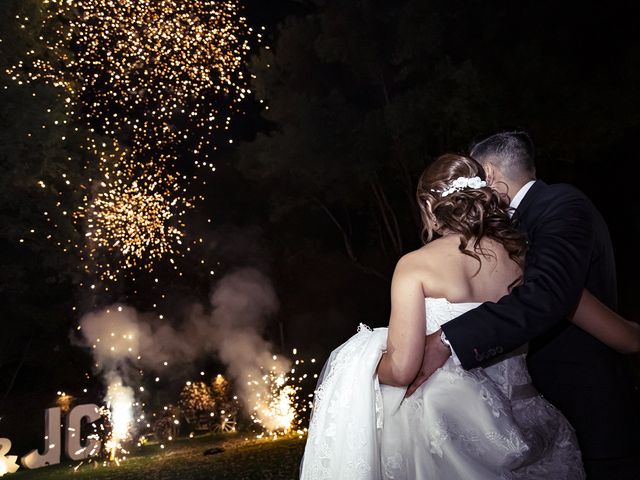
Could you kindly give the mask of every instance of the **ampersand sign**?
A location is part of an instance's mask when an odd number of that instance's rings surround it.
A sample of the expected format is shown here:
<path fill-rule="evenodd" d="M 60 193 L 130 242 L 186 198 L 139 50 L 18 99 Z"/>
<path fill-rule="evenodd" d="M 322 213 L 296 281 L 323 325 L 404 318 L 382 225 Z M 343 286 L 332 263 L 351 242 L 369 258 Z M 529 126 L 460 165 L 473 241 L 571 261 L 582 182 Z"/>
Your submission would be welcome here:
<path fill-rule="evenodd" d="M 15 473 L 19 469 L 19 465 L 16 462 L 18 457 L 14 455 L 8 456 L 9 451 L 12 445 L 10 440 L 6 438 L 0 438 L 0 476 L 3 476 L 8 473 Z"/>

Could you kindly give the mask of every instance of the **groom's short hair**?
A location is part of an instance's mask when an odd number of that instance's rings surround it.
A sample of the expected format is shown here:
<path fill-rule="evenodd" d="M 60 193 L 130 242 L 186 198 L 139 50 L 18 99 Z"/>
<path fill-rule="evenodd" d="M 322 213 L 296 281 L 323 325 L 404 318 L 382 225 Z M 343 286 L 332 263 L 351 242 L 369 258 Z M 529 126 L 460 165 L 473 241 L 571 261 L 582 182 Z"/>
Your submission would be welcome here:
<path fill-rule="evenodd" d="M 470 151 L 470 156 L 482 164 L 489 162 L 493 163 L 507 177 L 513 179 L 519 179 L 525 177 L 535 177 L 534 145 L 530 137 L 526 131 L 520 130 L 514 131 L 505 131 L 494 134 L 474 144 Z"/>

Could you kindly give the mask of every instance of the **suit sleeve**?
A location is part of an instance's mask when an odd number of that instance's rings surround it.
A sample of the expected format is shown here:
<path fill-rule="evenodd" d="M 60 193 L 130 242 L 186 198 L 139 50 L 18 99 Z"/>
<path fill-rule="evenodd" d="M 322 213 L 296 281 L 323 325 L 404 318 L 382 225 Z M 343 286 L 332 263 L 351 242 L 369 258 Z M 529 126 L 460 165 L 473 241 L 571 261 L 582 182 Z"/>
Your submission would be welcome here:
<path fill-rule="evenodd" d="M 441 326 L 464 368 L 473 368 L 498 355 L 510 352 L 545 332 L 568 317 L 577 305 L 587 277 L 594 241 L 592 206 L 586 198 L 576 194 L 551 201 L 533 229 L 530 229 L 529 244 L 523 283 L 496 303 L 488 302 Z"/>

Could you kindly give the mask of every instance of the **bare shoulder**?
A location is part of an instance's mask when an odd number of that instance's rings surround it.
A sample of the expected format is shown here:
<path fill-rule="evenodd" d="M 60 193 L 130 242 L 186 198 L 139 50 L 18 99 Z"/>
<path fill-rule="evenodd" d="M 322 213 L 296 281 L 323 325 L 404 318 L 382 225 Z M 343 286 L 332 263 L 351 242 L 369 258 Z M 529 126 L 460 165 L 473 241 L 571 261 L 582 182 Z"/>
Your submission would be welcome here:
<path fill-rule="evenodd" d="M 445 245 L 441 244 L 438 239 L 416 250 L 410 252 L 401 257 L 397 263 L 395 275 L 408 276 L 414 276 L 422 280 L 426 280 L 437 272 L 442 261 L 442 255 L 445 250 Z"/>
<path fill-rule="evenodd" d="M 399 260 L 393 279 L 405 285 L 416 282 L 420 283 L 424 296 L 439 297 L 459 296 L 459 290 L 466 277 L 465 268 L 466 257 L 459 252 L 459 239 L 456 235 L 436 239 L 420 248 L 405 255 Z M 452 286 L 456 286 L 456 291 L 452 291 Z"/>

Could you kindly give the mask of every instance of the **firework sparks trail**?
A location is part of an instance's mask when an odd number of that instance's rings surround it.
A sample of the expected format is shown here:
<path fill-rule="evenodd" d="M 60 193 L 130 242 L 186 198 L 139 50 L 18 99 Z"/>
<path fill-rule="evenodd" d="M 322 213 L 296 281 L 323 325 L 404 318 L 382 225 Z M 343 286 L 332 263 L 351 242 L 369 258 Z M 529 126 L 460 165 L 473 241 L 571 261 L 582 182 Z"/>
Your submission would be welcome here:
<path fill-rule="evenodd" d="M 237 0 L 163 0 L 45 0 L 40 38 L 47 49 L 44 55 L 29 51 L 26 60 L 7 71 L 19 83 L 44 82 L 61 89 L 68 119 L 93 132 L 86 140 L 85 149 L 97 157 L 97 177 L 89 180 L 82 205 L 76 207 L 74 218 L 87 239 L 85 269 L 104 279 L 117 280 L 121 273 L 134 267 L 153 269 L 154 263 L 161 258 L 181 255 L 186 226 L 180 218 L 195 203 L 187 193 L 190 183 L 199 180 L 197 175 L 184 175 L 177 170 L 178 154 L 187 151 L 197 167 L 215 170 L 209 156 L 228 138 L 232 116 L 241 112 L 241 103 L 252 94 L 244 67 L 253 41 L 261 42 L 261 35 L 248 26 Z M 114 145 L 106 152 L 106 143 Z"/>

